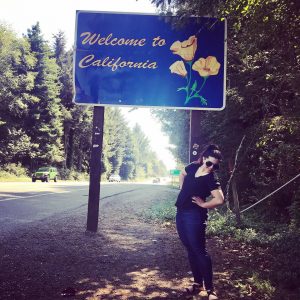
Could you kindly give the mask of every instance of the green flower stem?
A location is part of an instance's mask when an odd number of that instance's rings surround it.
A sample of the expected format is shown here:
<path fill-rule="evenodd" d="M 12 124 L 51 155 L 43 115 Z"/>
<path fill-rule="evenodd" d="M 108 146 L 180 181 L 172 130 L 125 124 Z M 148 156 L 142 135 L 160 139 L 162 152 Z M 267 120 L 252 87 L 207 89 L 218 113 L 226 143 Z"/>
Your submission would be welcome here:
<path fill-rule="evenodd" d="M 187 104 L 189 100 L 189 90 L 188 92 L 189 88 L 189 80 L 187 76 L 186 78 L 187 82 L 187 86 L 185 88 L 186 94 L 186 98 L 184 104 Z"/>
<path fill-rule="evenodd" d="M 201 86 L 199 90 L 195 91 L 196 90 L 190 90 L 191 81 L 192 77 L 192 61 L 190 62 L 186 62 L 189 66 L 189 73 L 187 77 L 186 75 L 187 84 L 188 85 L 184 88 L 186 92 L 186 98 L 184 104 L 185 105 L 190 102 L 190 100 L 194 98 L 198 98 L 200 99 L 202 104 L 206 105 L 206 99 L 205 99 L 199 94 L 204 87 L 206 83 L 208 76 L 203 77 L 203 81 Z"/>
<path fill-rule="evenodd" d="M 186 62 L 189 66 L 189 75 L 187 79 L 186 94 L 186 99 L 184 104 L 187 104 L 189 102 L 190 98 L 189 92 L 190 88 L 191 79 L 192 75 L 192 61 L 188 62 Z"/>
<path fill-rule="evenodd" d="M 189 66 L 189 77 L 188 86 L 189 88 L 191 80 L 192 74 L 192 60 L 191 62 L 187 62 L 187 63 Z"/>
<path fill-rule="evenodd" d="M 188 95 L 188 100 L 185 101 L 185 104 L 187 104 L 191 99 L 196 98 L 200 98 L 202 104 L 204 98 L 199 94 L 201 90 L 202 90 L 206 83 L 207 79 L 210 76 L 205 76 L 207 77 L 203 77 L 204 79 L 202 84 L 199 90 L 194 92 L 193 94 L 193 90 L 189 96 Z"/>
<path fill-rule="evenodd" d="M 198 94 L 203 88 L 205 84 L 207 79 L 209 76 L 203 77 L 204 79 L 204 80 L 199 90 L 195 92 Z"/>

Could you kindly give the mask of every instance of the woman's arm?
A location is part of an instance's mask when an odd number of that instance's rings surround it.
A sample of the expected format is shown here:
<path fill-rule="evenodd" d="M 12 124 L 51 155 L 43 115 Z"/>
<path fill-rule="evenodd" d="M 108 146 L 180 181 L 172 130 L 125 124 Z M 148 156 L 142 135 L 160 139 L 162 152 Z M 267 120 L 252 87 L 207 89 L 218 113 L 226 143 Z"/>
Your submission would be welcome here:
<path fill-rule="evenodd" d="M 179 185 L 180 191 L 182 188 L 182 187 L 185 177 L 187 174 L 185 170 L 184 170 L 180 173 L 179 178 Z"/>
<path fill-rule="evenodd" d="M 217 207 L 218 206 L 224 203 L 224 197 L 223 193 L 221 189 L 219 189 L 211 191 L 211 194 L 213 198 L 210 201 L 206 202 L 201 198 L 196 196 L 192 197 L 192 202 L 203 208 L 208 208 L 208 209 Z"/>

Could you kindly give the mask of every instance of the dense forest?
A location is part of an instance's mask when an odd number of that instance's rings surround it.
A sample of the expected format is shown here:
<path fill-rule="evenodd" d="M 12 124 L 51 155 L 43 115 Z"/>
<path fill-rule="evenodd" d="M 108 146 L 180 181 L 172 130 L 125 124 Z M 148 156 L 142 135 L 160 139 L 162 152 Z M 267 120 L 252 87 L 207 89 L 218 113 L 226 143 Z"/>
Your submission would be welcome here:
<path fill-rule="evenodd" d="M 89 172 L 89 165 L 93 111 L 91 107 L 75 105 L 72 101 L 73 96 L 72 69 L 73 50 L 66 50 L 66 39 L 64 33 L 60 32 L 53 36 L 53 42 L 50 46 L 44 39 L 38 22 L 27 30 L 27 34 L 20 39 L 8 25 L 0 24 L 0 168 L 3 173 L 28 174 L 41 166 L 50 165 L 59 167 L 61 178 L 77 178 Z M 151 148 L 150 143 L 138 124 L 133 128 L 129 127 L 119 108 L 105 108 L 105 117 L 102 165 L 103 178 L 105 178 L 114 173 L 119 174 L 125 180 L 131 180 L 154 176 L 162 176 L 167 174 L 166 167 Z"/>

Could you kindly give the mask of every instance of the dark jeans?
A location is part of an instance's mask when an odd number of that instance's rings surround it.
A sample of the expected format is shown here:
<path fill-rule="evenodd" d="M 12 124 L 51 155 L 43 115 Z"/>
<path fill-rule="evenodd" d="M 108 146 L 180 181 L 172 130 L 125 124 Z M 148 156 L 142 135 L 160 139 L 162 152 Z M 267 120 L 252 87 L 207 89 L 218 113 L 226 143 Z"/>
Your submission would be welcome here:
<path fill-rule="evenodd" d="M 195 282 L 202 285 L 204 280 L 205 289 L 209 290 L 213 290 L 212 273 L 212 264 L 211 259 L 206 250 L 205 243 L 206 217 L 200 212 L 196 210 L 177 210 L 176 221 L 177 231 L 181 240 L 183 244 L 186 248 L 188 253 L 189 262 L 191 267 Z"/>

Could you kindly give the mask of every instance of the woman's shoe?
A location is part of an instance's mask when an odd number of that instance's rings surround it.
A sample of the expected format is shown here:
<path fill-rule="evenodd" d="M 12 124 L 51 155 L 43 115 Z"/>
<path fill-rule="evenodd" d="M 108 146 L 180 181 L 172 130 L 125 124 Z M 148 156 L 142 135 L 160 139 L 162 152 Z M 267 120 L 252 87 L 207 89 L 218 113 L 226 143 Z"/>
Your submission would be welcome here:
<path fill-rule="evenodd" d="M 197 284 L 194 284 L 190 287 L 185 289 L 185 294 L 188 295 L 197 295 L 201 292 L 205 290 L 204 289 L 201 285 Z"/>
<path fill-rule="evenodd" d="M 214 291 L 207 291 L 208 296 L 208 300 L 215 300 L 219 299 Z"/>

